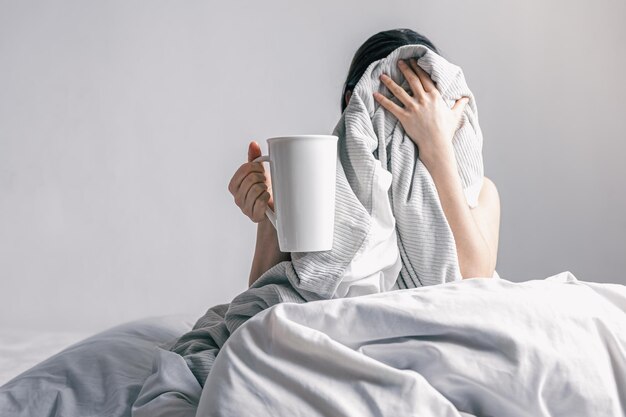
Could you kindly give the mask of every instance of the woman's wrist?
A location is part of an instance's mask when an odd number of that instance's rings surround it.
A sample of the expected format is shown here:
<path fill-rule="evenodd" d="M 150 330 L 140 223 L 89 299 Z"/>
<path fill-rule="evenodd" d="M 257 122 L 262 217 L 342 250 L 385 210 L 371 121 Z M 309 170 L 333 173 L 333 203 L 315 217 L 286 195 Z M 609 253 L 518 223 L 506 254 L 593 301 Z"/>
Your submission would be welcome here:
<path fill-rule="evenodd" d="M 264 219 L 257 223 L 257 243 L 259 242 L 264 243 L 264 247 L 270 245 L 274 247 L 278 247 L 278 243 L 277 234 L 275 229 L 268 217 L 266 216 Z"/>
<path fill-rule="evenodd" d="M 456 161 L 453 148 L 451 143 L 441 144 L 439 146 L 426 149 L 419 149 L 419 158 L 432 176 L 433 176 L 442 171 L 448 172 L 452 168 L 456 168 Z"/>

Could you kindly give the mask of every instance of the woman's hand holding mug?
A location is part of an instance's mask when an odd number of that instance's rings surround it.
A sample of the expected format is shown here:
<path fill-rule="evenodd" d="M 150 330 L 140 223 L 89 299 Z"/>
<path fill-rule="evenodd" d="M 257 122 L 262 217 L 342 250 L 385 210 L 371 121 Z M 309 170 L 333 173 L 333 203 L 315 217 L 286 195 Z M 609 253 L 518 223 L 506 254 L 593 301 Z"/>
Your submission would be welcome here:
<path fill-rule="evenodd" d="M 248 161 L 240 166 L 232 177 L 228 186 L 228 190 L 233 196 L 236 204 L 246 216 L 248 216 L 253 222 L 258 223 L 266 219 L 265 213 L 268 206 L 272 209 L 274 209 L 271 187 L 271 181 L 270 176 L 266 174 L 265 168 L 262 162 L 251 162 L 262 154 L 260 146 L 255 140 L 249 143 L 248 154 Z"/>
<path fill-rule="evenodd" d="M 334 234 L 335 204 L 338 146 L 338 139 L 336 135 L 302 134 L 267 138 L 268 150 L 267 155 L 262 155 L 260 145 L 254 141 L 249 144 L 248 155 L 248 162 L 241 165 L 232 178 L 228 188 L 242 212 L 259 225 L 259 229 L 263 237 L 277 242 L 280 252 L 301 252 L 324 251 L 332 249 Z M 267 171 L 261 162 L 269 162 L 271 170 Z"/>

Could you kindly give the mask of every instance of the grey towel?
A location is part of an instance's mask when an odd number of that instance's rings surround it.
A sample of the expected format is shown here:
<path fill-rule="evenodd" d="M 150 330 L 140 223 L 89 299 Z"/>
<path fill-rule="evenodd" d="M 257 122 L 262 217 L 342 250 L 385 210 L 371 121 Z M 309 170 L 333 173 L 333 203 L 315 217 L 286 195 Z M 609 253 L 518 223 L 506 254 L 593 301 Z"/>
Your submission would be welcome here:
<path fill-rule="evenodd" d="M 431 176 L 418 158 L 418 149 L 394 116 L 378 105 L 372 94 L 374 90 L 393 97 L 378 79 L 383 71 L 408 91 L 408 85 L 396 64 L 398 59 L 419 58 L 418 63 L 432 78 L 449 107 L 462 96 L 470 97 L 461 125 L 453 140 L 458 169 L 468 203 L 472 207 L 476 206 L 483 178 L 482 139 L 474 97 L 466 84 L 462 70 L 423 45 L 406 45 L 395 50 L 385 58 L 371 64 L 355 87 L 348 105 L 332 132 L 339 137 L 336 182 L 336 207 L 333 249 L 325 252 L 292 253 L 292 260 L 279 263 L 262 275 L 251 287 L 234 298 L 231 303 L 212 307 L 197 322 L 192 330 L 181 337 L 170 349 L 182 356 L 200 383 L 204 384 L 216 356 L 230 334 L 256 313 L 281 302 L 304 302 L 332 298 L 345 270 L 367 237 L 371 226 L 373 175 L 377 163 L 393 175 L 389 196 L 395 220 L 402 267 L 394 288 L 404 289 L 436 284 L 460 279 L 460 275 L 454 238 L 443 211 Z"/>

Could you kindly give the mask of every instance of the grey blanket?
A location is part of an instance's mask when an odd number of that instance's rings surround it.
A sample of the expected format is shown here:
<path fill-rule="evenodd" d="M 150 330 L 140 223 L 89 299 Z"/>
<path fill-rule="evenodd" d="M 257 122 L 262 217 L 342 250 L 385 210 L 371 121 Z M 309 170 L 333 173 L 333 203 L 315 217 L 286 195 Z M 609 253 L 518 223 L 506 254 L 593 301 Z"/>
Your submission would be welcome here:
<path fill-rule="evenodd" d="M 482 148 L 482 134 L 478 123 L 476 102 L 465 81 L 462 70 L 424 46 L 408 45 L 395 50 L 385 58 L 371 64 L 355 87 L 348 105 L 333 131 L 338 137 L 338 162 L 336 176 L 336 207 L 333 249 L 325 252 L 292 253 L 292 260 L 279 263 L 265 273 L 247 290 L 237 296 L 229 303 L 212 307 L 197 322 L 192 330 L 180 337 L 170 349 L 182 356 L 202 387 L 218 353 L 231 334 L 248 319 L 264 309 L 283 302 L 301 303 L 332 298 L 346 268 L 368 236 L 372 220 L 372 192 L 375 164 L 380 164 L 393 175 L 389 198 L 396 222 L 397 240 L 402 266 L 395 288 L 406 289 L 458 280 L 460 276 L 454 238 L 445 217 L 431 176 L 418 158 L 418 149 L 394 116 L 378 105 L 371 93 L 378 91 L 392 98 L 391 94 L 378 78 L 383 71 L 408 91 L 408 85 L 396 64 L 398 59 L 419 58 L 418 63 L 432 78 L 449 107 L 462 96 L 470 97 L 461 125 L 453 140 L 458 169 L 468 203 L 472 208 L 476 205 L 483 179 Z"/>

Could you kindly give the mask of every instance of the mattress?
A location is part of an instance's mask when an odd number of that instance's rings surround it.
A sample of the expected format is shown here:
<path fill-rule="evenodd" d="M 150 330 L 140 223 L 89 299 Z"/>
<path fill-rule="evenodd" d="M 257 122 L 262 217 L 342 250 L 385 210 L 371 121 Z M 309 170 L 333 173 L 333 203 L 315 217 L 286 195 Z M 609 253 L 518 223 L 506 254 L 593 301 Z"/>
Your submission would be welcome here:
<path fill-rule="evenodd" d="M 59 352 L 65 348 L 92 335 L 92 332 L 43 331 L 15 328 L 0 328 L 0 387 L 10 380 L 38 363 Z"/>
<path fill-rule="evenodd" d="M 131 407 L 145 380 L 152 372 L 154 351 L 172 343 L 181 335 L 190 330 L 196 319 L 195 315 L 170 315 L 158 317 L 150 317 L 125 323 L 94 334 L 67 332 L 45 332 L 3 329 L 1 333 L 1 357 L 2 380 L 0 384 L 0 417 L 23 417 L 61 415 L 74 416 L 88 415 L 117 416 L 131 416 Z"/>

